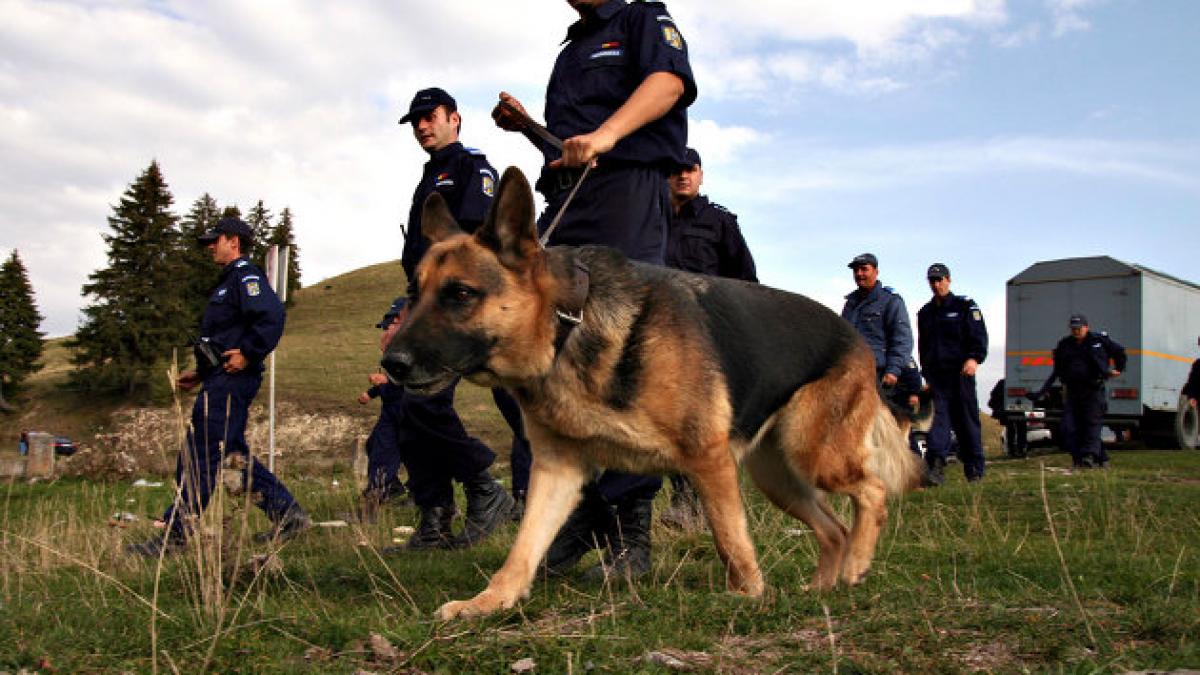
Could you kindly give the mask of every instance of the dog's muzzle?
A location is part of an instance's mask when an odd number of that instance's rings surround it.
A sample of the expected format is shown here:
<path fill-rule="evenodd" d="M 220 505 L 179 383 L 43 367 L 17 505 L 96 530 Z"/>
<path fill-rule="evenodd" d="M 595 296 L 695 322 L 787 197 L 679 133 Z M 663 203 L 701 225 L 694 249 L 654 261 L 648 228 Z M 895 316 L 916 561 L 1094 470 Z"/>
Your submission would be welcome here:
<path fill-rule="evenodd" d="M 411 352 L 404 350 L 389 350 L 383 356 L 380 363 L 394 384 L 402 384 L 406 382 L 412 373 L 415 359 Z"/>

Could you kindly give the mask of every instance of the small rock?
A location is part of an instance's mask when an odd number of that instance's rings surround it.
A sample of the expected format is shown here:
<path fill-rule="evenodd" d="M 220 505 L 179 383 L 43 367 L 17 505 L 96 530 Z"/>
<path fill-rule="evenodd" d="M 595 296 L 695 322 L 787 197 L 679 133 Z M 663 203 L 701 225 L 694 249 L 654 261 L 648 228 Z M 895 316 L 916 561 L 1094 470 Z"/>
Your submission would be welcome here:
<path fill-rule="evenodd" d="M 371 633 L 369 637 L 369 643 L 371 650 L 376 658 L 383 661 L 392 661 L 396 659 L 399 654 L 387 638 L 377 633 Z"/>
<path fill-rule="evenodd" d="M 515 673 L 525 673 L 532 672 L 536 667 L 536 663 L 533 658 L 526 657 L 514 662 L 510 667 L 511 671 Z"/>

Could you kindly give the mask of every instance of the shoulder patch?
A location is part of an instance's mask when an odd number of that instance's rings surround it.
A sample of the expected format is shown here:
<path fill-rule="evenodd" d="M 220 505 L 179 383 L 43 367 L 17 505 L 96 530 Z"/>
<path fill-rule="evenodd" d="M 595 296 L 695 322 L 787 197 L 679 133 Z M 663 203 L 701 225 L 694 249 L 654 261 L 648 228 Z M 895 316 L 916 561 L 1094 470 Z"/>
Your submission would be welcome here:
<path fill-rule="evenodd" d="M 982 319 L 981 311 L 977 308 L 973 308 L 971 312 L 972 318 L 977 321 L 981 321 Z"/>
<path fill-rule="evenodd" d="M 683 47 L 683 39 L 679 31 L 672 25 L 662 25 L 662 32 L 664 43 L 673 48 L 682 51 Z"/>
<path fill-rule="evenodd" d="M 481 189 L 484 194 L 489 197 L 494 197 L 495 189 L 495 180 L 490 173 L 481 171 L 483 174 L 481 184 Z"/>
<path fill-rule="evenodd" d="M 247 294 L 252 297 L 257 296 L 261 294 L 261 285 L 255 276 L 252 281 L 250 278 L 244 279 Z"/>

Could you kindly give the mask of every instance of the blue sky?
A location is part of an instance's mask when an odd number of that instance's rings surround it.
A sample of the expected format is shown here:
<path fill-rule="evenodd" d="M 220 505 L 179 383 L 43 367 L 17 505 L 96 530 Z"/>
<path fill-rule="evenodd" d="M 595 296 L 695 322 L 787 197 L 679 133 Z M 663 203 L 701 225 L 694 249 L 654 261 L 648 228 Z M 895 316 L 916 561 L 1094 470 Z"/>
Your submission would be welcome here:
<path fill-rule="evenodd" d="M 1200 238 L 1200 4 L 1190 0 L 763 0 L 751 4 L 696 0 L 667 3 L 689 45 L 701 97 L 691 110 L 691 142 L 705 158 L 705 193 L 738 214 L 765 283 L 811 296 L 837 309 L 852 284 L 845 262 L 867 250 L 881 258 L 881 279 L 901 292 L 913 313 L 928 299 L 922 271 L 934 260 L 951 266 L 955 291 L 970 294 L 982 304 L 994 343 L 980 386 L 990 386 L 1002 367 L 1004 282 L 1037 260 L 1104 254 L 1195 281 Z M 153 158 L 160 160 L 181 214 L 203 191 L 247 209 L 260 197 L 276 214 L 286 205 L 294 210 L 306 284 L 399 255 L 401 223 L 424 157 L 407 130 L 394 123 L 417 88 L 438 84 L 457 96 L 464 116 L 463 141 L 483 149 L 495 165 L 537 172 L 539 157 L 521 138 L 495 130 L 486 116 L 500 90 L 509 90 L 538 112 L 553 57 L 573 13 L 562 0 L 439 3 L 286 1 L 230 2 L 0 0 L 0 154 L 0 253 L 20 249 L 51 336 L 75 330 L 86 275 L 104 263 L 103 234 L 112 203 Z"/>

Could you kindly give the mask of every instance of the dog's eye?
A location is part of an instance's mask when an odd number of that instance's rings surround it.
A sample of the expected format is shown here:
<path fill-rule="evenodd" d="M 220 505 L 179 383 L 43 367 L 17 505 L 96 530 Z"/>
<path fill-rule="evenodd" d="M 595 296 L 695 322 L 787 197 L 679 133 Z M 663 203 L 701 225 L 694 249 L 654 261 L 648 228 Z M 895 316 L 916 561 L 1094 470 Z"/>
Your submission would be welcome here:
<path fill-rule="evenodd" d="M 480 296 L 479 291 L 460 283 L 452 283 L 443 288 L 441 296 L 444 301 L 457 305 L 465 305 Z"/>

